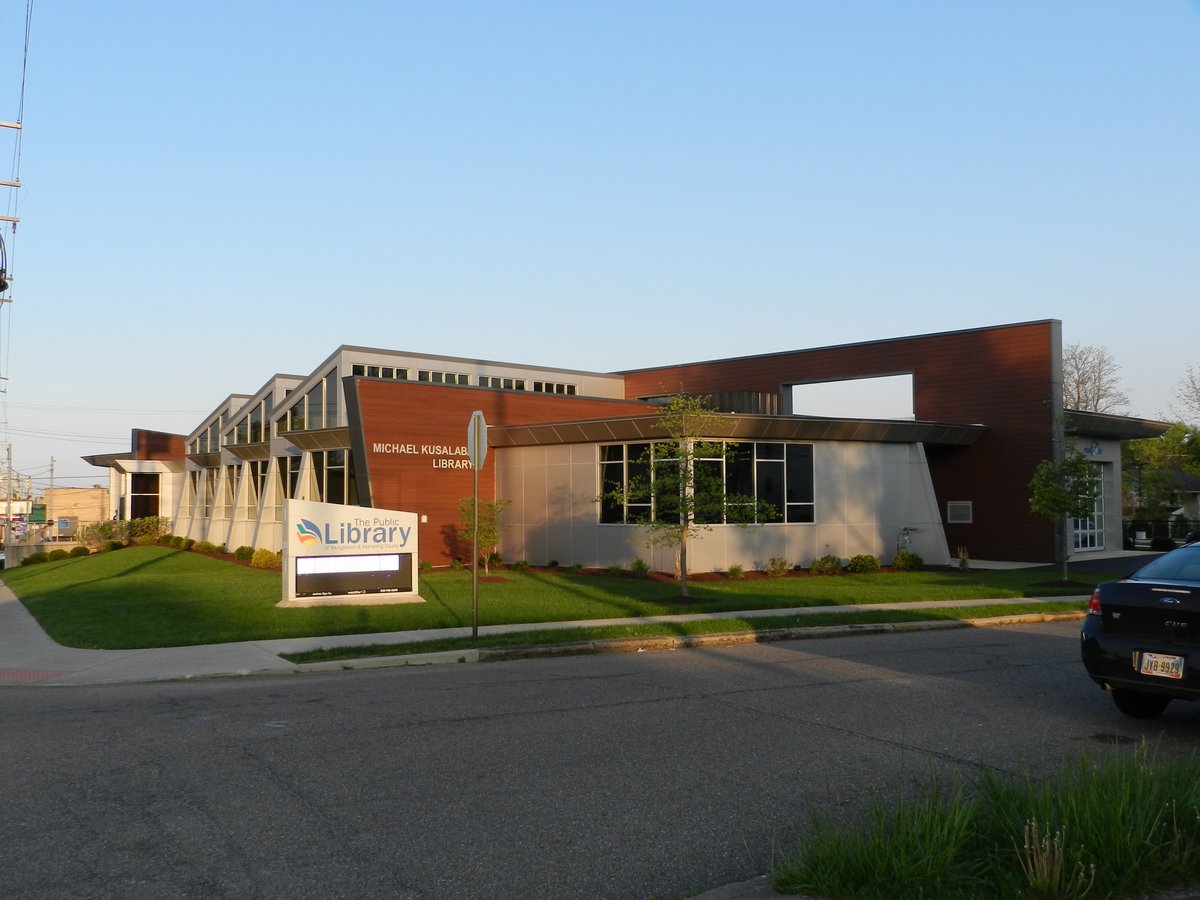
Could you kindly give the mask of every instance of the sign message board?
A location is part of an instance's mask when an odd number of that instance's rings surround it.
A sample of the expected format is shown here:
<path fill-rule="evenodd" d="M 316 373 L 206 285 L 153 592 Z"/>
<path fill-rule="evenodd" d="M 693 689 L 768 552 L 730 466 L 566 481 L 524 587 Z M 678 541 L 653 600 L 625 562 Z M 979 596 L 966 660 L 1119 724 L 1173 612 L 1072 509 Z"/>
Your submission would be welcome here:
<path fill-rule="evenodd" d="M 417 575 L 418 517 L 415 513 L 286 499 L 284 506 L 283 599 L 281 605 L 306 606 L 325 604 L 373 604 L 423 601 L 418 592 Z"/>

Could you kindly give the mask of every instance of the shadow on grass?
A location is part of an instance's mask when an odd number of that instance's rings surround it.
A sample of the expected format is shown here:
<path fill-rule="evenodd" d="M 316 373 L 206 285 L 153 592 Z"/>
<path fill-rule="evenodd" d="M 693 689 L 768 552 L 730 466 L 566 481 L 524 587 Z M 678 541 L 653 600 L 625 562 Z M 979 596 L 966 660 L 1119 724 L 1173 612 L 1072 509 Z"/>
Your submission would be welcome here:
<path fill-rule="evenodd" d="M 285 609 L 276 607 L 282 593 L 281 575 L 169 548 L 141 547 L 15 569 L 5 580 L 52 638 L 68 646 L 116 649 L 175 646 L 284 638 L 419 631 L 467 626 L 471 619 L 470 571 L 423 573 L 418 586 L 425 603 L 365 606 L 348 605 Z M 542 631 L 555 631 L 555 623 L 725 612 L 745 614 L 745 610 L 979 598 L 1020 598 L 1045 574 L 954 576 L 934 572 L 861 576 L 692 581 L 692 596 L 681 602 L 675 582 L 619 575 L 537 569 L 523 572 L 500 570 L 504 581 L 479 585 L 479 625 L 535 625 Z M 657 625 L 659 634 L 694 634 L 695 625 L 674 621 Z M 619 638 L 627 626 L 609 624 Z M 727 620 L 714 630 L 728 630 L 733 624 Z"/>

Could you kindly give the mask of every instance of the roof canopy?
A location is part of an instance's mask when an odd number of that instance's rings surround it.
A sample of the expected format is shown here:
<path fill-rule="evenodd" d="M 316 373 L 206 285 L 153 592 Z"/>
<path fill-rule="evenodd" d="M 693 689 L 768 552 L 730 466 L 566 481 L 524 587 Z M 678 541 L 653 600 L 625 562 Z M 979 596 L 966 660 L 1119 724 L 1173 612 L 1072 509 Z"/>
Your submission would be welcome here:
<path fill-rule="evenodd" d="M 850 441 L 893 443 L 920 443 L 959 446 L 972 445 L 986 431 L 984 426 L 901 420 L 877 420 L 790 416 L 759 416 L 736 414 L 715 414 L 717 424 L 706 437 L 749 440 Z M 670 437 L 662 425 L 660 413 L 650 415 L 526 425 L 491 426 L 488 430 L 488 444 L 493 447 L 650 440 Z"/>

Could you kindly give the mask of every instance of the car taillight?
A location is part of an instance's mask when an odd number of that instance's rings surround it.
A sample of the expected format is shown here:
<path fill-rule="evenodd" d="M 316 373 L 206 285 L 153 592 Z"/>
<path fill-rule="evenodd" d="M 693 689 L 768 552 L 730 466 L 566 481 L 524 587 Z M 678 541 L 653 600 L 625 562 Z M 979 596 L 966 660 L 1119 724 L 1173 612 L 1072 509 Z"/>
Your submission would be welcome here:
<path fill-rule="evenodd" d="M 1098 588 L 1096 588 L 1091 596 L 1088 603 L 1087 612 L 1088 615 L 1101 615 L 1100 593 Z"/>

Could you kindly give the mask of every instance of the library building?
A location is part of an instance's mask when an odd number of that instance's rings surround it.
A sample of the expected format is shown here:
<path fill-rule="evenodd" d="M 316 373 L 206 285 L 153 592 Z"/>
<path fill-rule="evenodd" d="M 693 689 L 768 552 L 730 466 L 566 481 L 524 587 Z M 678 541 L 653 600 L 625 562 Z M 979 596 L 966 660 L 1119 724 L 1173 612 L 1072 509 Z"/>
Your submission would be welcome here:
<path fill-rule="evenodd" d="M 1090 455 L 1101 490 L 1093 519 L 1075 521 L 1070 554 L 1121 549 L 1121 441 L 1162 434 L 1165 423 L 1063 409 L 1061 322 L 1040 321 L 604 373 L 351 346 L 340 346 L 307 375 L 273 375 L 254 390 L 225 397 L 187 436 L 134 428 L 129 451 L 83 457 L 106 470 L 116 517 L 168 516 L 175 534 L 228 547 L 284 549 L 287 500 L 410 514 L 420 562 L 439 567 L 470 558 L 460 539 L 460 502 L 475 490 L 467 430 L 477 412 L 484 418 L 486 449 L 478 475 L 480 501 L 505 501 L 498 550 L 505 562 L 627 568 L 637 557 L 661 572 L 675 569 L 674 550 L 649 546 L 640 524 L 655 501 L 653 492 L 626 491 L 657 442 L 669 439 L 660 407 L 677 393 L 701 397 L 714 412 L 698 465 L 751 515 L 749 521 L 709 510 L 700 535 L 688 544 L 690 572 L 761 568 L 775 557 L 806 568 L 817 557 L 872 554 L 886 565 L 901 549 L 918 553 L 928 565 L 948 565 L 963 548 L 972 559 L 1048 563 L 1061 558 L 1059 529 L 1029 512 L 1029 482 L 1037 465 L 1073 444 Z M 884 414 L 839 401 L 836 388 L 854 389 L 861 396 L 896 396 L 898 404 Z"/>

